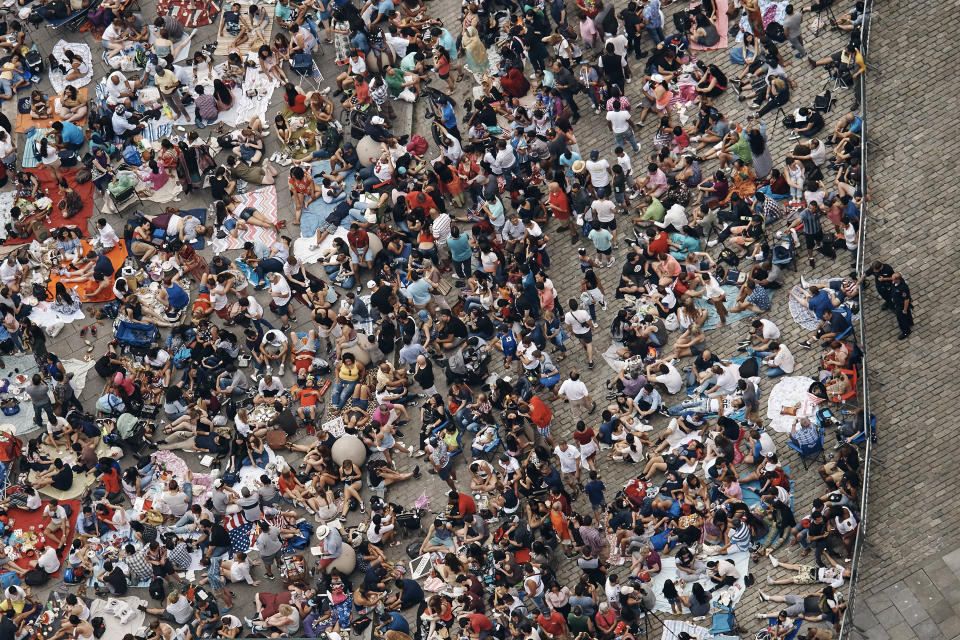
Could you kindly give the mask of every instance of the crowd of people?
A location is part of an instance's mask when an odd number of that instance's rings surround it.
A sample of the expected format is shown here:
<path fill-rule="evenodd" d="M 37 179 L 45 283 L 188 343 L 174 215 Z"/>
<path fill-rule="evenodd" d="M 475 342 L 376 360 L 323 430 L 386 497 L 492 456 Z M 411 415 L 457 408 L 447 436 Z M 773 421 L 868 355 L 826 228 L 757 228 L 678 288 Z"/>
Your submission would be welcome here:
<path fill-rule="evenodd" d="M 884 262 L 859 260 L 859 215 L 868 192 L 861 174 L 862 115 L 830 111 L 867 69 L 859 48 L 862 2 L 836 23 L 838 51 L 818 60 L 803 42 L 811 7 L 743 0 L 724 9 L 714 0 L 665 12 L 660 0 L 464 3 L 453 22 L 420 1 L 282 0 L 271 6 L 232 4 L 194 32 L 168 14 L 150 23 L 123 2 L 80 3 L 40 0 L 22 9 L 22 21 L 85 19 L 112 67 L 88 107 L 71 83 L 90 71 L 81 55 L 47 60 L 67 86 L 52 103 L 38 90 L 22 104 L 21 119 L 54 120 L 47 133 L 22 141 L 8 119 L 0 116 L 1 179 L 12 173 L 16 196 L 5 226 L 9 240 L 43 242 L 50 253 L 14 249 L 0 266 L 1 348 L 34 354 L 38 371 L 24 385 L 35 423 L 18 468 L 22 482 L 1 509 L 41 512 L 47 546 L 26 567 L 1 553 L 0 638 L 29 637 L 44 607 L 31 594 L 57 576 L 91 578 L 99 597 L 123 596 L 150 582 L 145 639 L 315 636 L 352 631 L 390 640 L 635 637 L 655 610 L 702 621 L 717 604 L 734 606 L 756 580 L 767 637 L 782 640 L 806 621 L 803 638 L 832 639 L 846 613 L 842 587 L 850 578 L 862 484 L 859 444 L 870 434 L 871 418 L 856 406 L 858 293 L 871 283 L 907 339 L 913 323 L 911 294 L 901 273 Z M 138 351 L 116 336 L 93 367 L 105 385 L 93 407 L 80 403 L 52 334 L 30 317 L 41 297 L 62 317 L 90 308 L 118 322 L 159 329 Z M 91 206 L 75 190 L 91 180 L 105 208 L 133 188 L 143 195 L 203 191 L 205 216 L 170 206 L 129 221 L 97 215 L 90 231 L 69 221 Z M 21 22 L 6 22 L 1 100 L 39 80 Z M 802 375 L 813 379 L 787 433 L 776 433 L 763 405 L 777 379 Z M 228 131 L 221 118 L 261 88 L 259 76 L 279 87 L 275 119 L 254 117 Z M 88 600 L 70 593 L 57 637 L 100 638 L 104 619 L 91 618 Z M 315 533 L 313 577 L 280 586 L 293 545 Z M 389 488 L 414 496 L 424 473 L 436 476 L 435 514 L 398 505 Z M 800 105 L 800 72 L 823 67 L 838 93 Z M 426 532 L 406 553 L 432 559 L 418 577 L 398 550 L 412 516 Z M 280 216 L 244 205 L 243 194 L 270 184 L 280 189 Z M 187 474 L 170 479 L 150 450 L 191 451 Z M 835 451 L 817 470 L 811 495 L 795 493 L 806 460 L 825 447 Z M 794 343 L 769 313 L 776 301 L 809 329 Z M 270 234 L 206 258 L 192 248 L 253 232 Z M 259 586 L 255 616 L 240 613 L 230 582 Z M 304 91 L 318 60 L 338 62 L 330 87 Z M 87 481 L 79 514 L 40 494 L 69 490 Z M 124 540 L 116 558 L 97 561 L 93 545 L 110 532 Z M 612 137 L 581 149 L 586 120 L 600 121 Z M 194 499 L 201 455 L 215 472 L 203 502 Z M 229 530 L 239 522 L 253 525 L 249 550 L 236 552 Z M 184 136 L 148 138 L 158 121 L 190 125 Z M 44 199 L 60 205 L 65 225 L 44 224 Z M 223 44 L 185 54 L 207 30 Z M 710 337 L 734 332 L 740 340 L 727 354 Z M 794 142 L 782 158 L 770 148 L 777 135 Z M 783 595 L 769 593 L 775 585 L 812 585 Z M 320 213 L 315 232 L 293 231 Z M 185 577 L 201 551 L 196 584 Z M 414 131 L 400 115 L 414 109 Z M 160 415 L 146 426 L 146 406 Z M 120 445 L 113 458 L 100 445 Z"/>

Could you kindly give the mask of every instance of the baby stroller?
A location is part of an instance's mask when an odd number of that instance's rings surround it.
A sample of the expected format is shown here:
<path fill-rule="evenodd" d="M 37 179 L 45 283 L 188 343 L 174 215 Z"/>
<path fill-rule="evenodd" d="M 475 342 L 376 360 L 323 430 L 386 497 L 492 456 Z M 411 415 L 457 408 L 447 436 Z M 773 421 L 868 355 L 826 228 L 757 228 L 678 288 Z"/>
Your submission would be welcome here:
<path fill-rule="evenodd" d="M 139 355 L 144 355 L 149 348 L 159 343 L 160 339 L 159 329 L 153 324 L 133 322 L 126 320 L 118 320 L 115 326 L 115 337 L 123 350 Z"/>

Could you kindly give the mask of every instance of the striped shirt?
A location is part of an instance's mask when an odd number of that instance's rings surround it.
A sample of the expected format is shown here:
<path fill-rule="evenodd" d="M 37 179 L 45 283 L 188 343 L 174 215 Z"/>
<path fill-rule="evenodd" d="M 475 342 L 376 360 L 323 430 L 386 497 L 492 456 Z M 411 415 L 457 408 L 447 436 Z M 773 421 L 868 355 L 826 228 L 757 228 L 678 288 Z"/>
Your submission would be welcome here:
<path fill-rule="evenodd" d="M 800 215 L 800 219 L 803 225 L 803 233 L 806 235 L 817 235 L 822 233 L 822 228 L 817 215 L 808 208 L 805 208 Z"/>

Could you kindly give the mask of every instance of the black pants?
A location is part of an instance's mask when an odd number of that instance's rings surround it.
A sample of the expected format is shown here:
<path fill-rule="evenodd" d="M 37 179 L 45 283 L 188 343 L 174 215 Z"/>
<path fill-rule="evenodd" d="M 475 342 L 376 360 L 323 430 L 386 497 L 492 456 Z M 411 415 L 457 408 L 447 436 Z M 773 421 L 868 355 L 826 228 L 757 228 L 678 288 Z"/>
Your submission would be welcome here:
<path fill-rule="evenodd" d="M 765 103 L 757 112 L 757 118 L 759 118 L 771 111 L 786 104 L 790 98 L 789 89 L 785 89 Z"/>
<path fill-rule="evenodd" d="M 736 583 L 736 579 L 731 576 L 726 576 L 719 580 L 710 575 L 710 579 L 715 585 L 708 591 L 712 592 L 724 587 L 732 585 Z"/>
<path fill-rule="evenodd" d="M 627 50 L 629 52 L 633 52 L 636 60 L 641 60 L 643 56 L 641 34 L 627 34 L 628 43 Z"/>
<path fill-rule="evenodd" d="M 907 312 L 903 314 L 902 306 L 895 309 L 898 325 L 902 333 L 910 334 L 914 322 L 912 314 L 912 309 L 908 308 Z"/>
<path fill-rule="evenodd" d="M 469 278 L 471 271 L 471 258 L 463 261 L 454 261 L 454 268 L 457 275 L 461 278 Z"/>

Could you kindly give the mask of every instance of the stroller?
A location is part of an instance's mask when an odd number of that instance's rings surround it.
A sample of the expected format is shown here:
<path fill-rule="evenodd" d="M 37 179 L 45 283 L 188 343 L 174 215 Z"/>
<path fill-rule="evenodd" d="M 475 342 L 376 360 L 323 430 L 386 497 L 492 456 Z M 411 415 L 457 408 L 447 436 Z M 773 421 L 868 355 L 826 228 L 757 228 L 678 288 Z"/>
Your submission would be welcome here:
<path fill-rule="evenodd" d="M 115 337 L 123 350 L 127 350 L 138 355 L 144 355 L 150 347 L 160 343 L 160 333 L 158 328 L 152 324 L 134 322 L 126 320 L 118 320 L 115 326 Z"/>

